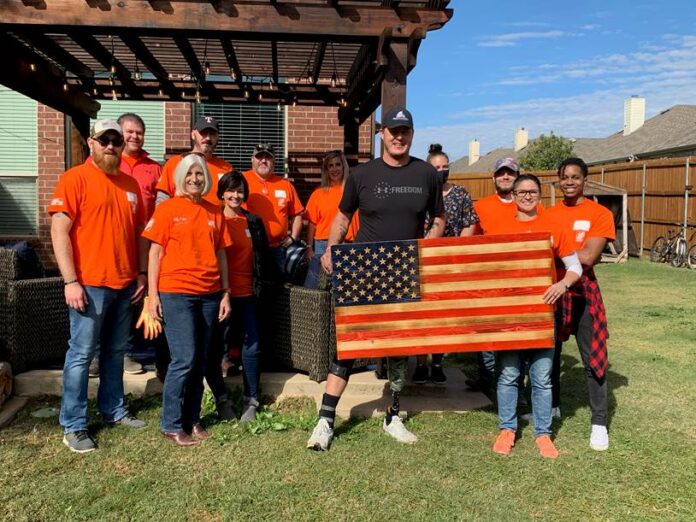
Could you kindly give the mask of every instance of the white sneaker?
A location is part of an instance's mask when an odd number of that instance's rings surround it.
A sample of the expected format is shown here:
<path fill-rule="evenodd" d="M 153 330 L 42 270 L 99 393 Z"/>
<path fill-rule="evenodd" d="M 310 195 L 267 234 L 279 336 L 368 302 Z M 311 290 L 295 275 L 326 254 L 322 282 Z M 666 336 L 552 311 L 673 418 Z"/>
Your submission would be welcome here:
<path fill-rule="evenodd" d="M 396 416 L 392 416 L 391 422 L 387 425 L 385 417 L 383 424 L 383 430 L 399 442 L 410 444 L 417 442 L 417 437 L 405 427 L 400 417 Z"/>
<path fill-rule="evenodd" d="M 307 442 L 307 448 L 317 451 L 328 451 L 333 438 L 334 432 L 326 418 L 320 418 L 317 423 L 310 437 Z"/>
<path fill-rule="evenodd" d="M 596 425 L 592 425 L 592 428 L 590 440 L 590 446 L 592 450 L 599 451 L 606 451 L 609 447 L 609 439 L 607 430 L 606 426 Z"/>
<path fill-rule="evenodd" d="M 552 418 L 559 419 L 561 418 L 561 414 L 560 407 L 553 407 L 551 412 Z"/>

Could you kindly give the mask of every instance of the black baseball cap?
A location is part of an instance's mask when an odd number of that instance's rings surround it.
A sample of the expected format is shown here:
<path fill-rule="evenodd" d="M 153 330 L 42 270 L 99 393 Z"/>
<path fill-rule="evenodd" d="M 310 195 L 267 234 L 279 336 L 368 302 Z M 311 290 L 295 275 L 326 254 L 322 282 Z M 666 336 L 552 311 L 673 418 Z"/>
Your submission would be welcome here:
<path fill-rule="evenodd" d="M 207 129 L 211 129 L 219 133 L 219 125 L 217 119 L 211 116 L 200 116 L 196 121 L 194 126 L 194 130 L 201 132 Z"/>
<path fill-rule="evenodd" d="M 275 158 L 275 153 L 274 146 L 269 143 L 260 143 L 256 145 L 255 144 L 253 152 L 253 156 L 263 153 L 267 154 L 274 158 Z"/>
<path fill-rule="evenodd" d="M 407 127 L 413 129 L 413 119 L 411 114 L 404 106 L 396 106 L 385 113 L 382 117 L 381 127 L 386 128 Z"/>

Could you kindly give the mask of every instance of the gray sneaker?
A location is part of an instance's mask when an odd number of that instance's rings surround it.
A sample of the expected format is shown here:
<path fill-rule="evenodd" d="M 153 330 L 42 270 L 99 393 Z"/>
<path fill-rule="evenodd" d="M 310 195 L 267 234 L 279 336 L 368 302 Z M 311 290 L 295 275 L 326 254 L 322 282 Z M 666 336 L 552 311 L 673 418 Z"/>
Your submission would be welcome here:
<path fill-rule="evenodd" d="M 77 432 L 66 433 L 63 438 L 63 443 L 72 451 L 78 453 L 85 453 L 93 451 L 98 448 L 86 430 L 77 431 Z"/>
<path fill-rule="evenodd" d="M 143 428 L 147 425 L 145 422 L 136 418 L 128 412 L 124 417 L 112 423 L 112 424 L 136 429 Z"/>
<path fill-rule="evenodd" d="M 383 423 L 383 430 L 399 442 L 410 444 L 417 442 L 417 437 L 405 427 L 400 417 L 396 416 L 392 416 L 391 422 L 387 425 L 386 417 Z"/>
<path fill-rule="evenodd" d="M 256 419 L 257 408 L 261 405 L 256 398 L 245 397 L 243 405 L 242 413 L 240 417 L 240 422 L 250 422 Z"/>
<path fill-rule="evenodd" d="M 310 437 L 307 442 L 307 448 L 317 451 L 328 451 L 333 438 L 334 432 L 326 418 L 319 418 L 319 419 Z"/>
<path fill-rule="evenodd" d="M 124 373 L 129 374 L 140 374 L 144 373 L 143 365 L 133 360 L 131 356 L 125 354 L 124 359 Z"/>

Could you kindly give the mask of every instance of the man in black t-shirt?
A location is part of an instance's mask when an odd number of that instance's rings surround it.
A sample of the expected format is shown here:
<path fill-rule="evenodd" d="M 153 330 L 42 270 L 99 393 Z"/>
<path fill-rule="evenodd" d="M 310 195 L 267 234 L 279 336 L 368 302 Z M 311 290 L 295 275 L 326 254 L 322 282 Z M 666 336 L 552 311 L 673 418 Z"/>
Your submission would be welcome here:
<path fill-rule="evenodd" d="M 360 211 L 360 227 L 356 238 L 356 242 L 367 242 L 418 239 L 423 237 L 426 215 L 434 216 L 427 237 L 439 237 L 443 234 L 445 223 L 441 183 L 434 167 L 419 159 L 411 157 L 409 153 L 413 137 L 413 122 L 411 114 L 404 107 L 397 107 L 385 113 L 379 133 L 385 148 L 383 156 L 355 168 L 347 179 L 339 209 L 330 231 L 327 249 L 320 260 L 327 273 L 332 273 L 331 246 L 341 242 L 345 236 L 354 213 Z M 330 367 L 318 420 L 306 447 L 319 451 L 326 451 L 330 447 L 337 404 L 346 386 L 353 361 L 334 360 Z M 383 430 L 400 442 L 413 443 L 418 439 L 404 425 L 399 416 L 399 397 L 406 380 L 407 357 L 388 358 L 388 372 L 393 401 L 387 410 Z"/>

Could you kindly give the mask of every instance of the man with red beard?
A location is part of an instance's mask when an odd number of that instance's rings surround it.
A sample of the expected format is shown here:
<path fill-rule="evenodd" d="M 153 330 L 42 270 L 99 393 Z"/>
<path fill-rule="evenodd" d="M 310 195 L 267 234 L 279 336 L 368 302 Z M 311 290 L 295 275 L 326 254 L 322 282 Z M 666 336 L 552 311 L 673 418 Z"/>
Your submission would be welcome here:
<path fill-rule="evenodd" d="M 142 298 L 145 290 L 147 257 L 146 242 L 139 237 L 146 221 L 138 183 L 119 169 L 124 140 L 120 126 L 115 121 L 101 120 L 96 122 L 88 142 L 92 159 L 69 170 L 61 177 L 48 208 L 52 217 L 51 234 L 54 252 L 65 285 L 65 299 L 69 308 L 70 338 L 63 371 L 63 393 L 61 405 L 60 422 L 64 429 L 63 441 L 72 452 L 85 453 L 97 448 L 87 430 L 88 418 L 87 390 L 89 365 L 99 346 L 101 353 L 100 378 L 97 403 L 103 419 L 108 423 L 134 428 L 143 428 L 145 423 L 133 417 L 124 407 L 123 370 L 124 354 L 129 342 L 131 318 L 131 305 Z"/>

